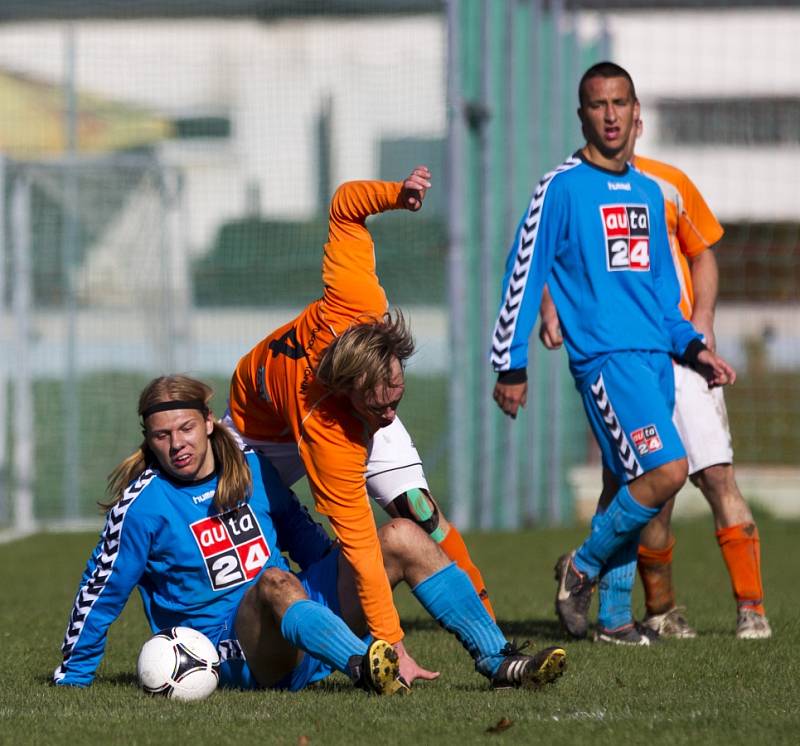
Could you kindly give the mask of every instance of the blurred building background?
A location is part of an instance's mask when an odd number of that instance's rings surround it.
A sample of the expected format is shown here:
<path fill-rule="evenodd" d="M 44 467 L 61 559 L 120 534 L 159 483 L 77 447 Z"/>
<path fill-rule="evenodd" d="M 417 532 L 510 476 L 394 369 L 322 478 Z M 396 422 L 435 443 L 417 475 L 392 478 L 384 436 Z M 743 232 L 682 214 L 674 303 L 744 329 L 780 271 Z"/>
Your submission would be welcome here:
<path fill-rule="evenodd" d="M 151 375 L 180 369 L 215 381 L 218 415 L 224 407 L 227 378 L 241 353 L 321 292 L 320 262 L 329 196 L 339 182 L 353 178 L 400 178 L 419 162 L 432 166 L 435 184 L 422 214 L 382 216 L 372 221 L 379 273 L 391 301 L 408 309 L 419 345 L 403 415 L 422 452 L 435 493 L 462 527 L 498 528 L 567 522 L 585 514 L 599 483 L 599 467 L 562 354 L 546 354 L 533 343 L 531 404 L 519 422 L 505 422 L 493 408 L 487 350 L 509 238 L 537 179 L 582 144 L 575 114 L 577 81 L 587 65 L 610 57 L 631 71 L 641 100 L 645 132 L 638 151 L 681 167 L 693 178 L 728 231 L 718 253 L 722 276 L 717 328 L 719 350 L 740 368 L 741 379 L 727 396 L 740 472 L 748 496 L 775 512 L 790 510 L 799 484 L 795 422 L 800 412 L 800 225 L 797 180 L 800 164 L 800 74 L 793 48 L 800 31 L 800 10 L 795 3 L 662 3 L 520 0 L 245 2 L 120 2 L 116 0 L 6 2 L 0 12 L 0 407 L 0 527 L 20 532 L 44 525 L 96 521 L 106 473 L 137 444 L 136 394 Z"/>

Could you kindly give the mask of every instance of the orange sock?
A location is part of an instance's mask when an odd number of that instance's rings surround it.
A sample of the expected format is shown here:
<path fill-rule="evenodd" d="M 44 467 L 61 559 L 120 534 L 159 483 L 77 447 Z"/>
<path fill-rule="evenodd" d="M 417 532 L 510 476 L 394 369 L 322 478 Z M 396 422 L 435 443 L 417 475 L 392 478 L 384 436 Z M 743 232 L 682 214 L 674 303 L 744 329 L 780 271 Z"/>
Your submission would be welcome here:
<path fill-rule="evenodd" d="M 493 620 L 496 619 L 481 573 L 472 561 L 466 546 L 458 530 L 451 523 L 447 535 L 438 543 L 447 556 L 457 564 L 468 576 L 480 598 Z"/>
<path fill-rule="evenodd" d="M 675 540 L 673 536 L 671 543 L 665 548 L 661 550 L 652 549 L 640 544 L 638 548 L 638 554 L 637 565 L 644 589 L 646 609 L 649 615 L 655 615 L 664 613 L 675 607 L 675 598 L 671 575 L 672 557 Z"/>
<path fill-rule="evenodd" d="M 721 529 L 715 533 L 731 579 L 734 596 L 739 607 L 745 606 L 760 614 L 765 614 L 763 603 L 763 589 L 760 565 L 760 540 L 757 526 L 753 523 L 743 523 Z"/>

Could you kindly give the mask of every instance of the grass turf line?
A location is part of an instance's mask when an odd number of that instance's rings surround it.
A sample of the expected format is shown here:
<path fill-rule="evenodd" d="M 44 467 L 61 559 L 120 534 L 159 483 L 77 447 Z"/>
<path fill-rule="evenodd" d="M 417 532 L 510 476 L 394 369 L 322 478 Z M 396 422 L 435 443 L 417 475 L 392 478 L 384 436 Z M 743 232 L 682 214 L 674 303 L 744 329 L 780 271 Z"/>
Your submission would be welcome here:
<path fill-rule="evenodd" d="M 693 641 L 668 641 L 653 649 L 624 649 L 563 640 L 554 617 L 552 567 L 557 556 L 581 538 L 578 528 L 469 536 L 470 546 L 486 577 L 505 634 L 532 641 L 533 648 L 564 641 L 569 655 L 569 670 L 558 683 L 542 692 L 490 691 L 456 641 L 430 621 L 407 590 L 398 591 L 397 600 L 407 634 L 407 645 L 420 662 L 443 673 L 439 681 L 415 686 L 411 697 L 379 699 L 355 690 L 338 674 L 314 689 L 297 694 L 219 691 L 203 703 L 182 703 L 148 698 L 136 689 L 134 675 L 138 648 L 148 635 L 137 593 L 110 632 L 107 653 L 95 684 L 87 690 L 62 690 L 48 686 L 78 579 L 96 537 L 89 534 L 43 535 L 0 546 L 3 651 L 0 681 L 0 743 L 29 744 L 58 743 L 216 744 L 223 743 L 296 744 L 305 737 L 310 744 L 385 743 L 472 744 L 499 737 L 517 743 L 577 744 L 710 744 L 795 743 L 800 722 L 797 705 L 800 673 L 800 594 L 793 569 L 800 567 L 799 524 L 760 519 L 768 610 L 775 634 L 771 641 L 738 641 L 734 639 L 735 612 L 728 579 L 708 520 L 677 525 L 675 574 L 679 597 L 701 637 Z M 511 723 L 492 736 L 487 731 L 505 719 Z M 635 606 L 641 614 L 641 595 L 637 587 Z"/>

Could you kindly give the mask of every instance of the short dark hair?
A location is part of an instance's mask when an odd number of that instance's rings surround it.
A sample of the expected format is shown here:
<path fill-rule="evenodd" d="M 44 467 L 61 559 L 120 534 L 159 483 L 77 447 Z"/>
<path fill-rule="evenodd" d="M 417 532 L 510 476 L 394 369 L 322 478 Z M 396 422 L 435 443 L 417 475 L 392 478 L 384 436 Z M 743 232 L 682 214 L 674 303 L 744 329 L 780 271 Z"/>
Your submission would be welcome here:
<path fill-rule="evenodd" d="M 581 78 L 579 83 L 578 90 L 579 102 L 582 107 L 585 101 L 584 90 L 587 81 L 595 77 L 610 78 L 615 78 L 620 77 L 626 79 L 629 83 L 631 94 L 635 102 L 637 98 L 634 83 L 629 73 L 621 66 L 609 61 L 604 61 L 595 64 L 588 68 Z"/>

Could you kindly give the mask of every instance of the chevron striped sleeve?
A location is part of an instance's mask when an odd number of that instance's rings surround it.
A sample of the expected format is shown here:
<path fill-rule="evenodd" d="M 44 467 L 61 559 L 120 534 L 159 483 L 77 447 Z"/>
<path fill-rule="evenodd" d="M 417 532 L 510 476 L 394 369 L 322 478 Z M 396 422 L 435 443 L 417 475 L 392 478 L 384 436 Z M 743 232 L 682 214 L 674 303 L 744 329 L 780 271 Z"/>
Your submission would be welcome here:
<path fill-rule="evenodd" d="M 507 373 L 517 372 L 516 380 L 524 381 L 528 358 L 528 340 L 537 318 L 543 287 L 554 261 L 559 243 L 566 228 L 567 202 L 559 197 L 556 176 L 581 163 L 577 158 L 572 157 L 544 177 L 536 187 L 528 207 L 519 224 L 506 263 L 499 313 L 493 331 L 490 358 L 494 370 L 501 373 L 503 379 L 512 382 Z"/>
<path fill-rule="evenodd" d="M 150 547 L 150 530 L 146 522 L 131 509 L 141 493 L 154 477 L 153 471 L 148 470 L 124 492 L 122 499 L 108 512 L 106 523 L 98 543 L 87 564 L 70 614 L 62 647 L 63 661 L 53 673 L 53 682 L 58 685 L 87 686 L 92 682 L 104 652 L 109 627 L 122 611 L 131 593 L 144 572 Z"/>

